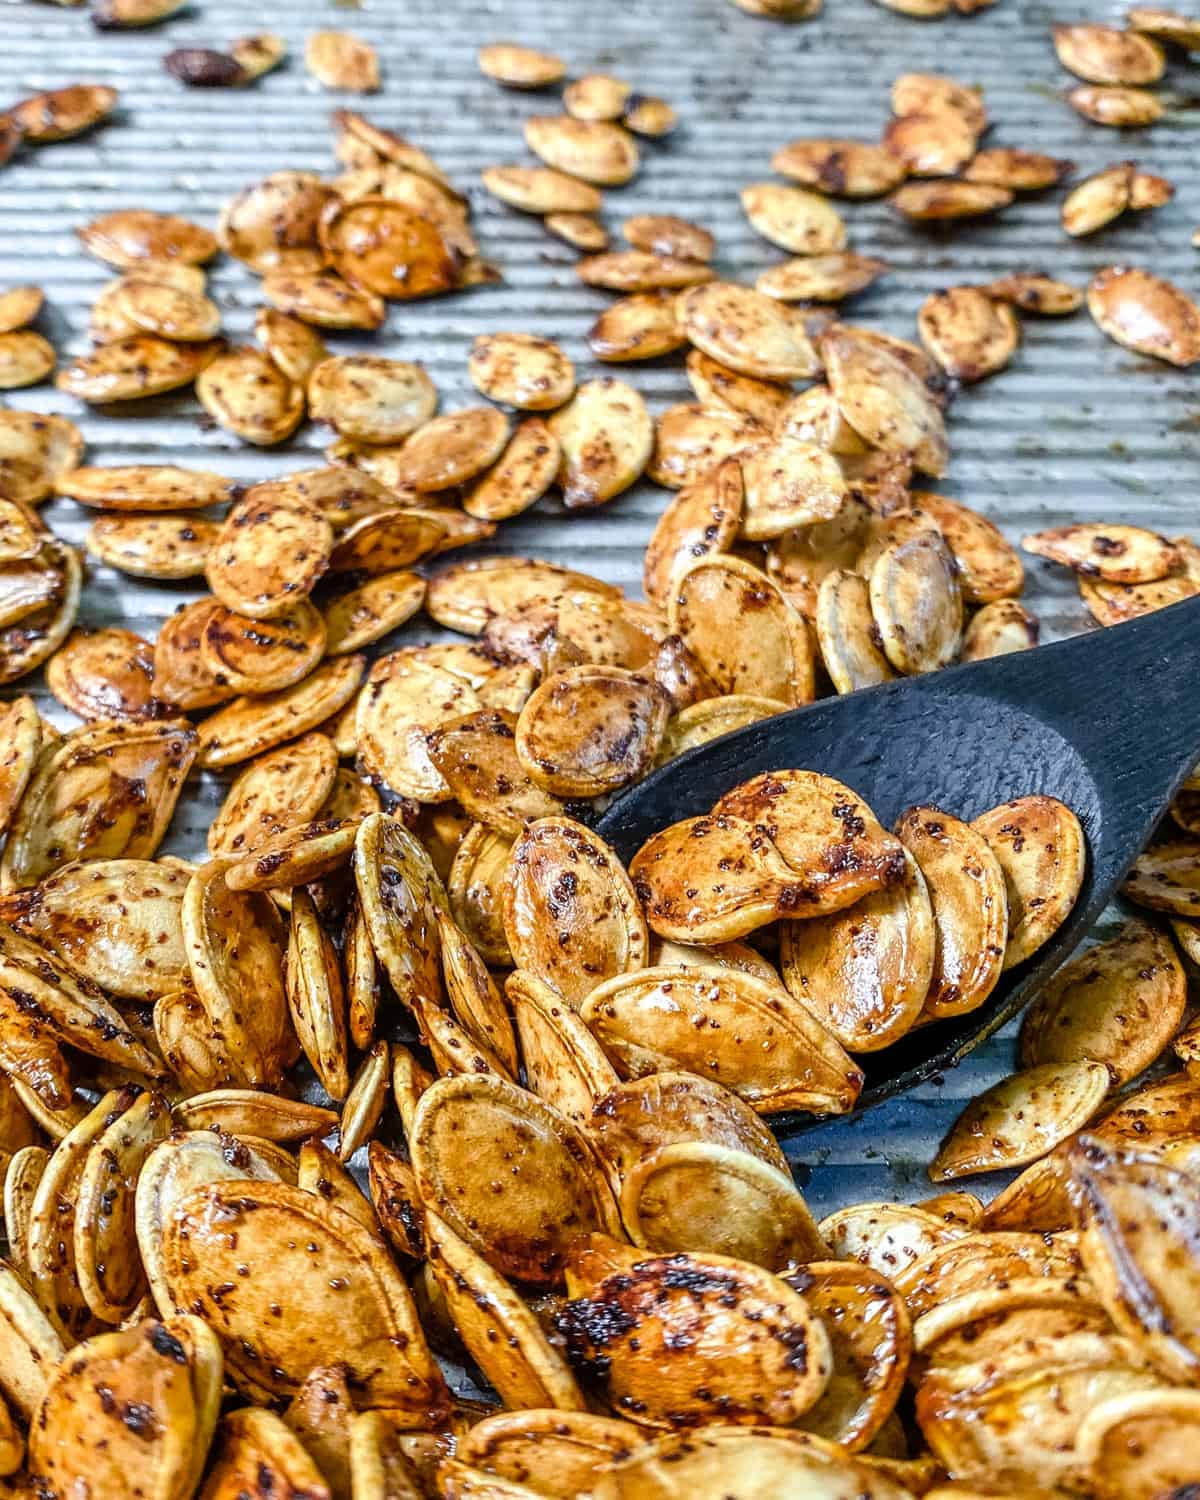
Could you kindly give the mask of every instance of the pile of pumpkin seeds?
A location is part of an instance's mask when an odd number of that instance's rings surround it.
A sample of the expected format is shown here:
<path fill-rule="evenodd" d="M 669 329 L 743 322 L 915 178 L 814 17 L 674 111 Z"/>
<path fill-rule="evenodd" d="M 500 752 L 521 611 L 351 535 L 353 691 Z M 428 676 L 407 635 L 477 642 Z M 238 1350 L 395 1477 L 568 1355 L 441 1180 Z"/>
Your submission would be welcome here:
<path fill-rule="evenodd" d="M 1064 966 L 1025 1015 L 1018 1072 L 968 1105 L 929 1170 L 937 1192 L 920 1204 L 862 1203 L 815 1222 L 770 1125 L 783 1111 L 843 1114 L 856 1105 L 865 1059 L 932 1021 L 971 1012 L 1068 917 L 1084 874 L 1084 836 L 1071 808 L 1034 793 L 966 822 L 929 803 L 884 829 L 851 787 L 794 767 L 731 788 L 707 816 L 661 830 L 625 868 L 592 826 L 610 797 L 697 744 L 814 698 L 1036 644 L 1019 554 L 982 514 L 923 487 L 947 472 L 953 392 L 1005 366 L 1026 313 L 1071 314 L 1084 292 L 1037 273 L 948 288 L 925 301 L 915 344 L 843 320 L 836 306 L 888 270 L 854 251 L 832 198 L 886 194 L 911 218 L 973 214 L 1062 182 L 1071 164 L 978 142 L 988 122 L 977 93 L 933 74 L 898 79 L 884 142 L 794 141 L 741 197 L 749 222 L 790 257 L 749 287 L 720 279 L 706 228 L 666 214 L 629 217 L 610 252 L 597 190 L 637 170 L 636 134 L 664 134 L 674 112 L 609 75 L 589 74 L 528 135 L 545 166 L 493 168 L 487 186 L 578 246 L 583 282 L 622 294 L 588 335 L 602 363 L 682 355 L 696 399 L 655 419 L 627 380 L 583 380 L 554 340 L 501 330 L 476 340 L 468 374 L 486 403 L 447 413 L 419 363 L 327 350 L 326 332 L 379 327 L 389 301 L 487 283 L 464 201 L 426 152 L 347 110 L 335 115 L 340 178 L 282 171 L 236 197 L 215 230 L 138 208 L 84 225 L 83 246 L 118 272 L 93 309 L 94 350 L 60 372 L 60 387 L 92 403 L 126 402 L 191 384 L 211 417 L 243 442 L 272 447 L 309 418 L 332 429 L 327 465 L 241 489 L 226 475 L 164 465 L 88 465 L 80 432 L 64 417 L 0 411 L 0 681 L 35 670 L 81 726 L 60 734 L 25 695 L 7 703 L 0 733 L 0 1160 L 6 1252 L 0 1282 L 0 1492 L 29 1498 L 444 1500 L 977 1496 L 1162 1500 L 1200 1483 L 1200 1042 L 1181 960 L 1200 961 L 1200 788 L 1188 783 L 1125 887 L 1145 915 Z M 568 511 L 607 504 L 644 476 L 672 491 L 645 553 L 644 602 L 585 572 L 509 555 L 440 562 L 556 490 Z M 1200 554 L 1190 539 L 1082 522 L 1025 537 L 1025 550 L 1073 571 L 1094 618 L 1111 625 L 1200 592 Z M 36 510 L 53 493 L 94 511 L 87 552 L 137 579 L 204 579 L 205 595 L 166 617 L 157 638 L 75 627 L 85 565 Z M 1200 314 L 1185 293 L 1140 269 L 1109 266 L 1085 293 L 1094 319 L 1119 343 L 1179 366 L 1200 359 Z M 1171 186 L 1127 161 L 1078 186 L 1063 206 L 1068 233 L 1165 201 Z M 204 273 L 221 250 L 263 275 L 256 348 L 228 349 Z M 33 286 L 0 298 L 0 373 L 54 369 Z M 203 864 L 159 854 L 173 816 L 200 771 L 228 779 Z M 320 33 L 306 62 L 330 87 L 375 87 L 374 59 L 343 33 Z M 508 87 L 547 87 L 566 78 L 559 59 L 509 45 L 484 47 L 480 67 Z M 421 612 L 460 639 L 388 650 L 386 636 Z M 96 0 L 113 25 L 149 24 L 178 7 Z M 812 0 L 736 0 L 754 14 L 802 20 Z M 1019 1173 L 987 1204 L 958 1180 L 1002 1169 Z M 1129 35 L 1166 34 L 1143 10 Z"/>

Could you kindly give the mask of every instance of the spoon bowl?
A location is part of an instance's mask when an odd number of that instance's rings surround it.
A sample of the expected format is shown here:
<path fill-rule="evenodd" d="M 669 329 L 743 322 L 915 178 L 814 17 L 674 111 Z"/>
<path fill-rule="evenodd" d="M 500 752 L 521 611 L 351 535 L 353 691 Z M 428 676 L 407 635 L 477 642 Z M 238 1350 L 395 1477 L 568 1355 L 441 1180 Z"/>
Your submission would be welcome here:
<path fill-rule="evenodd" d="M 965 821 L 1020 795 L 1056 796 L 1078 816 L 1086 835 L 1088 854 L 1082 890 L 1068 918 L 1040 950 L 1006 972 L 980 1009 L 920 1028 L 884 1051 L 857 1058 L 867 1075 L 856 1113 L 923 1082 L 953 1065 L 1022 1009 L 1075 948 L 1111 899 L 1200 752 L 1200 695 L 1192 685 L 1200 636 L 1200 599 L 1192 599 L 1130 623 L 1031 651 L 897 681 L 781 713 L 703 745 L 666 765 L 623 795 L 602 818 L 598 829 L 627 864 L 650 836 L 676 821 L 705 813 L 731 788 L 759 773 L 804 768 L 833 776 L 860 794 L 886 827 L 914 804 L 932 804 Z M 823 1121 L 813 1115 L 772 1116 L 774 1132 L 784 1140 Z"/>

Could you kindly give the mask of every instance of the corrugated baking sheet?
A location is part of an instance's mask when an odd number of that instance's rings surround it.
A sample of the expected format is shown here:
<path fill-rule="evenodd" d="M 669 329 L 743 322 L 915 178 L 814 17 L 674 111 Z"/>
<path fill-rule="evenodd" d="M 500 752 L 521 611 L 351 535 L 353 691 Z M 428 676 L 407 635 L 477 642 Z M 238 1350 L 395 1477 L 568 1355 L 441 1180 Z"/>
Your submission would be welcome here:
<path fill-rule="evenodd" d="M 525 159 L 520 127 L 528 115 L 556 110 L 556 95 L 504 92 L 477 73 L 474 52 L 483 41 L 516 40 L 561 51 L 575 72 L 610 69 L 678 107 L 683 126 L 667 145 L 646 145 L 641 178 L 608 196 L 609 220 L 648 209 L 692 216 L 716 232 L 721 272 L 745 280 L 781 257 L 743 221 L 736 194 L 747 182 L 768 177 L 771 151 L 801 134 L 876 137 L 888 117 L 888 86 L 904 70 L 940 70 L 985 87 L 994 125 L 990 141 L 1074 158 L 1081 176 L 1129 155 L 1176 183 L 1175 202 L 1154 214 L 1130 217 L 1088 241 L 1071 242 L 1058 226 L 1059 193 L 1022 200 L 996 221 L 924 233 L 901 223 L 879 202 L 845 205 L 853 248 L 887 258 L 894 274 L 852 305 L 853 318 L 912 337 L 916 309 L 930 289 L 1036 266 L 1080 283 L 1103 264 L 1133 261 L 1198 290 L 1190 231 L 1200 219 L 1200 166 L 1187 122 L 1120 134 L 1080 121 L 1057 95 L 1068 84 L 1049 40 L 1050 21 L 1121 14 L 1005 1 L 973 17 L 918 23 L 859 0 L 831 0 L 819 21 L 790 27 L 748 17 L 723 0 L 378 0 L 358 6 L 301 0 L 270 8 L 207 0 L 155 31 L 96 34 L 84 8 L 0 2 L 0 103 L 42 88 L 88 79 L 121 87 L 121 116 L 90 138 L 29 153 L 0 173 L 0 285 L 37 280 L 49 295 L 48 331 L 63 354 L 86 347 L 87 308 L 109 273 L 79 251 L 73 230 L 99 212 L 136 205 L 180 212 L 212 225 L 221 202 L 242 186 L 282 167 L 333 171 L 328 112 L 353 100 L 325 94 L 302 70 L 303 38 L 315 27 L 345 27 L 375 42 L 383 59 L 384 90 L 361 105 L 371 117 L 425 145 L 473 200 L 483 250 L 504 269 L 503 287 L 395 309 L 371 348 L 425 362 L 449 409 L 474 399 L 464 371 L 475 334 L 512 328 L 555 336 L 589 373 L 584 332 L 609 298 L 576 282 L 572 253 L 528 218 L 495 205 L 477 185 L 481 167 Z M 1175 533 L 1193 526 L 1200 417 L 1195 376 L 1140 359 L 1105 340 L 1085 313 L 1068 320 L 1028 321 L 1024 345 L 1007 372 L 962 396 L 951 413 L 952 471 L 943 488 L 992 516 L 1009 535 L 1072 518 L 1132 521 Z M 919 1198 L 930 1191 L 923 1168 L 957 1109 L 1010 1064 L 1011 1036 L 998 1038 L 938 1085 L 803 1138 L 799 1169 L 816 1209 L 873 1197 Z M 282 451 L 254 452 L 201 422 L 192 398 L 167 397 L 124 410 L 90 412 L 48 388 L 12 394 L 12 406 L 68 413 L 83 427 L 93 462 L 165 461 L 213 467 L 248 481 L 315 464 L 328 435 L 310 426 Z M 643 542 L 666 496 L 646 484 L 597 514 L 565 516 L 552 505 L 505 524 L 494 546 L 581 566 L 638 592 Z M 186 91 L 162 71 L 161 56 L 177 45 L 220 45 L 267 25 L 287 36 L 291 64 L 248 91 Z M 87 586 L 82 620 L 154 633 L 162 617 L 193 592 L 181 586 L 144 586 L 100 568 Z M 1041 616 L 1047 640 L 1086 627 L 1072 581 L 1034 562 L 1026 599 Z M 232 338 L 250 338 L 256 281 L 238 264 L 219 263 L 212 284 Z M 209 777 L 177 817 L 170 848 L 198 854 L 221 784 Z M 689 396 L 679 361 L 625 369 L 656 410 Z M 79 542 L 88 519 L 65 501 L 46 511 L 56 530 Z M 1189 93 L 1187 62 L 1172 64 L 1172 82 Z"/>

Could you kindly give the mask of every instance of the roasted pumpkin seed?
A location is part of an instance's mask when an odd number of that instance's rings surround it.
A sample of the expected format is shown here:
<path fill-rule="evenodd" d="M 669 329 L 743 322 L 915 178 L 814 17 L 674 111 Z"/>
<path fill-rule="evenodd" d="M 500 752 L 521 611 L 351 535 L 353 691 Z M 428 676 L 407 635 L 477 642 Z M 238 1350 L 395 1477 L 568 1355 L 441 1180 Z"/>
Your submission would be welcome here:
<path fill-rule="evenodd" d="M 255 619 L 268 619 L 285 614 L 309 593 L 326 568 L 334 544 L 331 524 L 310 503 L 290 495 L 284 486 L 268 484 L 253 487 L 227 514 L 207 565 L 206 577 L 215 595 L 231 612 Z"/>
<path fill-rule="evenodd" d="M 86 536 L 87 551 L 100 561 L 131 576 L 169 580 L 203 576 L 208 554 L 219 532 L 218 523 L 192 514 L 163 515 L 130 513 L 126 515 L 103 516 L 93 522 Z"/>
<path fill-rule="evenodd" d="M 649 462 L 654 439 L 653 423 L 640 394 L 625 382 L 609 376 L 580 385 L 569 403 L 549 418 L 549 426 L 561 448 L 560 483 L 567 508 L 589 508 L 608 501 L 634 484 Z"/>
<path fill-rule="evenodd" d="M 566 65 L 557 57 L 548 53 L 510 43 L 496 43 L 481 47 L 477 55 L 479 69 L 488 77 L 508 87 L 525 89 L 543 87 L 560 81 L 566 75 Z"/>
<path fill-rule="evenodd" d="M 1146 35 L 1094 23 L 1084 23 L 1076 25 L 1056 25 L 1053 29 L 1053 40 L 1056 53 L 1062 66 L 1086 82 L 1103 85 L 1136 86 L 1154 83 L 1161 78 L 1165 68 L 1165 56 L 1160 46 Z"/>
<path fill-rule="evenodd" d="M 595 187 L 571 174 L 551 168 L 531 168 L 519 166 L 499 166 L 486 169 L 482 174 L 484 185 L 498 199 L 512 207 L 534 214 L 597 213 L 601 207 L 601 196 Z"/>
<path fill-rule="evenodd" d="M 1200 359 L 1200 313 L 1193 301 L 1174 285 L 1143 270 L 1113 266 L 1100 271 L 1088 287 L 1088 307 L 1095 321 L 1109 337 L 1138 353 L 1145 354 L 1179 366 L 1188 366 Z"/>
<path fill-rule="evenodd" d="M 637 145 L 621 126 L 610 122 L 573 119 L 570 115 L 557 116 L 535 116 L 525 122 L 524 133 L 526 144 L 551 169 L 599 186 L 619 186 L 628 182 L 636 175 L 640 163 Z M 577 210 L 581 205 L 574 203 L 570 207 Z"/>
<path fill-rule="evenodd" d="M 221 341 L 181 344 L 150 335 L 135 335 L 102 345 L 90 354 L 78 356 L 59 371 L 55 384 L 62 390 L 88 403 L 101 405 L 138 399 L 167 392 L 192 383 L 221 353 Z"/>

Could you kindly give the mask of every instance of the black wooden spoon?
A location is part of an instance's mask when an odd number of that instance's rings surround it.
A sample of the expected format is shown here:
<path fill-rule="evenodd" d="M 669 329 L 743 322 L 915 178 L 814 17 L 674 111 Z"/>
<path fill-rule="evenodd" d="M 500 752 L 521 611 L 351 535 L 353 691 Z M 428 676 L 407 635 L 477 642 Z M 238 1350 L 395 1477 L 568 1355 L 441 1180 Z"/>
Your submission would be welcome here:
<path fill-rule="evenodd" d="M 1115 628 L 1093 631 L 1058 644 L 894 682 L 780 714 L 724 736 L 669 763 L 622 796 L 599 822 L 599 830 L 627 863 L 651 834 L 676 821 L 705 813 L 729 789 L 762 771 L 809 768 L 836 777 L 859 793 L 888 827 L 912 804 L 929 803 L 968 821 L 1001 801 L 1036 793 L 1056 796 L 1078 815 L 1087 834 L 1088 860 L 1084 884 L 1072 913 L 1043 949 L 1005 974 L 982 1008 L 920 1029 L 884 1051 L 860 1059 L 868 1077 L 857 1108 L 868 1108 L 952 1066 L 1021 1009 L 1077 945 L 1109 901 L 1200 753 L 1200 598 L 1194 598 Z M 773 1116 L 775 1132 L 787 1135 L 819 1123 L 814 1116 Z"/>

